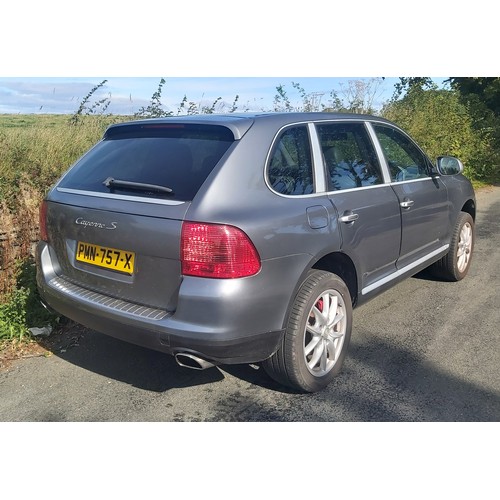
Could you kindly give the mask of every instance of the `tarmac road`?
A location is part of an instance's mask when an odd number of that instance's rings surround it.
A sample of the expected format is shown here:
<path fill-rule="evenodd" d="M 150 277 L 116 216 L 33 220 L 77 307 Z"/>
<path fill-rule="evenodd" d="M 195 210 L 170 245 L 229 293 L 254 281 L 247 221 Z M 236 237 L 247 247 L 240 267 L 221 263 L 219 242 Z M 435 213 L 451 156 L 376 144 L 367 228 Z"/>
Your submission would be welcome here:
<path fill-rule="evenodd" d="M 282 388 L 270 380 L 262 370 L 247 365 L 215 368 L 200 372 L 178 367 L 172 357 L 125 343 L 75 325 L 53 356 L 19 360 L 0 375 L 0 421 L 326 421 L 330 422 L 407 421 L 500 421 L 500 186 L 479 191 L 475 255 L 469 275 L 458 284 L 434 281 L 424 274 L 409 279 L 355 311 L 351 346 L 341 375 L 325 391 L 311 395 L 297 394 Z"/>

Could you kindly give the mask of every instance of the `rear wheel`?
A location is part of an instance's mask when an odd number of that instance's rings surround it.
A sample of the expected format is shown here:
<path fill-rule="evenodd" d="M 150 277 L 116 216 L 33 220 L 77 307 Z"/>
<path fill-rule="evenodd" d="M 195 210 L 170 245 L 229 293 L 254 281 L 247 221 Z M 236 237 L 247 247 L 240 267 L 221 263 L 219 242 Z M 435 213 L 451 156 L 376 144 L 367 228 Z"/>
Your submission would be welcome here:
<path fill-rule="evenodd" d="M 338 276 L 328 272 L 313 270 L 299 289 L 290 314 L 285 334 L 278 351 L 262 364 L 269 375 L 281 384 L 306 392 L 315 392 L 324 388 L 340 372 L 349 343 L 352 325 L 352 305 L 348 288 Z"/>
<path fill-rule="evenodd" d="M 442 278 L 449 281 L 458 281 L 464 278 L 469 270 L 474 246 L 474 241 L 475 237 L 474 230 L 474 222 L 470 214 L 461 211 L 453 232 L 448 253 L 434 265 L 434 270 L 437 275 Z"/>

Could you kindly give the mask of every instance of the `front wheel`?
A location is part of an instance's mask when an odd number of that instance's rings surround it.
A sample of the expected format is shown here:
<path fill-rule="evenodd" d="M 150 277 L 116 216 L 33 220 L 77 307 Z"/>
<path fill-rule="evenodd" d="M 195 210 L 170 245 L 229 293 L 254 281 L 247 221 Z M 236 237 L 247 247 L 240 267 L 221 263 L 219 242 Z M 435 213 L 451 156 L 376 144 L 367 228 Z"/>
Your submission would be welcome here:
<path fill-rule="evenodd" d="M 475 233 L 474 228 L 474 222 L 470 214 L 461 211 L 457 220 L 452 236 L 448 253 L 434 265 L 434 269 L 437 275 L 442 278 L 449 281 L 458 281 L 464 278 L 469 270 L 474 246 Z"/>
<path fill-rule="evenodd" d="M 350 293 L 346 285 L 338 276 L 324 271 L 312 270 L 298 292 L 290 313 L 286 330 L 278 351 L 270 358 L 263 363 L 263 367 L 272 378 L 284 385 L 306 392 L 315 392 L 325 388 L 340 371 L 348 348 L 352 326 L 352 306 Z"/>

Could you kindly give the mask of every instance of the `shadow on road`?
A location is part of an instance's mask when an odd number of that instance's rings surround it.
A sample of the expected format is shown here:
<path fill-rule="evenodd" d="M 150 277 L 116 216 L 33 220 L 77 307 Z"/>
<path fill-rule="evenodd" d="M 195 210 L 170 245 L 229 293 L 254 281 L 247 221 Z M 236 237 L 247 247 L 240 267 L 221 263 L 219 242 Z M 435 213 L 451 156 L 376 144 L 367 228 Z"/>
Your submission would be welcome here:
<path fill-rule="evenodd" d="M 326 390 L 315 394 L 301 394 L 283 387 L 271 380 L 263 370 L 247 365 L 224 366 L 203 371 L 189 370 L 178 366 L 173 357 L 126 343 L 75 325 L 65 337 L 70 343 L 54 353 L 69 362 L 91 371 L 147 391 L 165 392 L 173 388 L 187 388 L 222 381 L 227 374 L 251 384 L 246 391 L 213 391 L 209 420 L 220 421 L 474 421 L 500 421 L 500 395 L 454 377 L 435 368 L 423 358 L 412 352 L 396 348 L 386 341 L 370 339 L 360 343 L 351 345 L 343 372 Z"/>
<path fill-rule="evenodd" d="M 462 380 L 433 367 L 426 360 L 408 351 L 396 349 L 388 343 L 378 341 L 351 345 L 343 371 L 324 391 L 314 394 L 300 394 L 288 391 L 287 404 L 278 394 L 279 405 L 263 403 L 257 399 L 253 403 L 247 402 L 247 410 L 240 411 L 233 415 L 221 412 L 219 416 L 221 420 L 254 421 L 267 420 L 271 414 L 272 420 L 285 421 L 431 421 L 451 422 L 458 421 L 500 421 L 500 394 L 482 388 L 466 380 Z M 264 374 L 243 366 L 223 367 L 233 375 L 265 388 L 283 393 L 283 388 L 273 386 Z"/>
<path fill-rule="evenodd" d="M 173 388 L 180 388 L 213 383 L 224 379 L 223 375 L 216 369 L 210 369 L 202 371 L 188 369 L 180 367 L 172 356 L 121 341 L 94 331 L 90 330 L 71 322 L 56 341 L 57 345 L 50 345 L 50 350 L 56 355 L 66 361 L 90 371 L 147 391 L 163 392 Z"/>

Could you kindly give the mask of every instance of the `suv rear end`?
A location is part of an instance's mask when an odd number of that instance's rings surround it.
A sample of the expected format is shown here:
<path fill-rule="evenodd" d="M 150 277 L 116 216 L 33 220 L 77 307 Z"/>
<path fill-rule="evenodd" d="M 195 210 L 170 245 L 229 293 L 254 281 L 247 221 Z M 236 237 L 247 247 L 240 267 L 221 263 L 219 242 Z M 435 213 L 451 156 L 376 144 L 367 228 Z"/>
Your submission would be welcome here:
<path fill-rule="evenodd" d="M 281 331 L 281 319 L 275 332 L 264 319 L 256 320 L 252 299 L 275 290 L 263 291 L 260 256 L 249 237 L 240 228 L 210 218 L 189 220 L 190 207 L 197 196 L 203 197 L 203 186 L 209 178 L 216 177 L 219 169 L 254 122 L 250 116 L 209 119 L 148 120 L 109 127 L 101 141 L 74 165 L 49 194 L 41 210 L 42 240 L 38 248 L 38 282 L 43 300 L 55 310 L 86 326 L 130 342 L 173 354 L 181 353 L 195 355 L 214 363 L 248 362 L 266 358 L 275 350 Z M 247 297 L 243 303 L 238 297 L 238 290 Z M 270 307 L 275 299 L 270 295 Z"/>

